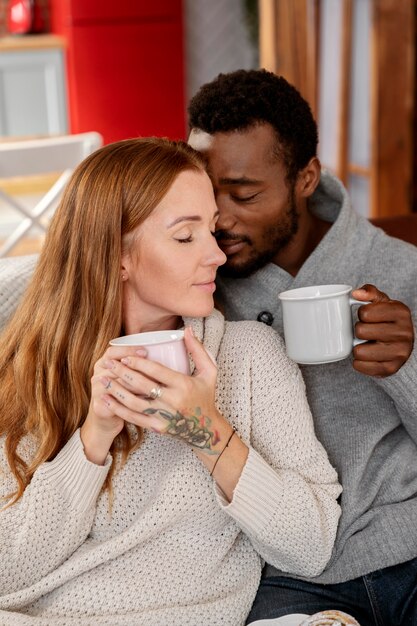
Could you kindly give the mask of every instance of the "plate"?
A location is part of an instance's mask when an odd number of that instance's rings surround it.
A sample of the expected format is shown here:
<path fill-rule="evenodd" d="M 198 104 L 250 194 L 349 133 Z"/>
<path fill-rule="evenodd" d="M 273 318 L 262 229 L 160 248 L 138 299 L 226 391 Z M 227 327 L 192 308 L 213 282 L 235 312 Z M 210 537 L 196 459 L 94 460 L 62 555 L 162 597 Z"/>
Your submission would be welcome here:
<path fill-rule="evenodd" d="M 304 619 L 310 616 L 305 614 L 293 614 L 284 616 L 272 619 L 258 620 L 250 623 L 250 626 L 299 626 Z"/>

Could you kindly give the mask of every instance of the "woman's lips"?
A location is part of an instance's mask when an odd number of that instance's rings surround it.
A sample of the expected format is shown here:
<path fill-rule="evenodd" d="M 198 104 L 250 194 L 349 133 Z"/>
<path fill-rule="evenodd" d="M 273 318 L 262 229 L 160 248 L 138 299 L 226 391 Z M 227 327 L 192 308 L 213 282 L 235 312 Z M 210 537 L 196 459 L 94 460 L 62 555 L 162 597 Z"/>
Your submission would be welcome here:
<path fill-rule="evenodd" d="M 246 242 L 241 240 L 218 240 L 217 242 L 222 251 L 228 256 L 230 256 L 240 251 L 246 244 Z"/>
<path fill-rule="evenodd" d="M 205 291 L 209 291 L 207 292 L 212 293 L 215 291 L 216 287 L 215 283 L 216 282 L 212 281 L 211 282 L 195 284 L 194 286 Z"/>

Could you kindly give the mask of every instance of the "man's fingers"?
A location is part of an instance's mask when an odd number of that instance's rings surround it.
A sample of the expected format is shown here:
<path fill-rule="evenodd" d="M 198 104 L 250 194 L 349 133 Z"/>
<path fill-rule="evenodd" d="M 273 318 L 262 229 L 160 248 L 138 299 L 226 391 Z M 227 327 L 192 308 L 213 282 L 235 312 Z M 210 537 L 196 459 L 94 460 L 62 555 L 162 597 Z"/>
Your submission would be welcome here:
<path fill-rule="evenodd" d="M 412 338 L 412 328 L 407 325 L 396 324 L 391 322 L 389 323 L 373 323 L 357 322 L 355 325 L 355 335 L 358 339 L 362 339 L 368 341 L 378 341 L 383 343 L 400 342 L 409 342 Z"/>
<path fill-rule="evenodd" d="M 355 370 L 361 373 L 369 376 L 386 377 L 395 374 L 399 370 L 403 363 L 402 361 L 398 360 L 378 362 L 379 361 L 370 361 L 356 360 L 356 358 L 353 362 L 353 366 Z"/>
<path fill-rule="evenodd" d="M 367 342 L 357 345 L 353 351 L 353 368 L 364 375 L 383 377 L 396 373 L 407 360 L 412 350 L 414 333 L 410 310 L 406 305 L 399 301 L 389 299 L 388 295 L 380 291 L 373 285 L 366 284 L 359 289 L 353 291 L 352 296 L 357 300 L 370 302 L 359 307 L 358 312 L 359 321 L 355 326 L 355 334 L 358 339 L 362 339 Z"/>
<path fill-rule="evenodd" d="M 366 284 L 361 287 L 352 291 L 352 296 L 356 299 L 366 301 L 370 301 L 374 303 L 381 302 L 386 302 L 391 301 L 387 294 L 377 289 L 374 285 L 370 284 Z"/>
<path fill-rule="evenodd" d="M 402 363 L 409 357 L 409 344 L 406 342 L 397 342 L 392 344 L 388 344 L 375 342 L 369 342 L 371 343 L 360 344 L 355 347 L 353 351 L 354 360 L 360 361 L 375 362 L 373 361 L 384 362 L 393 361 Z"/>
<path fill-rule="evenodd" d="M 358 311 L 358 318 L 363 322 L 373 324 L 381 322 L 391 323 L 389 322 L 399 323 L 408 321 L 410 318 L 410 313 L 408 307 L 399 301 L 388 300 L 386 301 L 373 302 L 370 304 L 361 306 Z"/>

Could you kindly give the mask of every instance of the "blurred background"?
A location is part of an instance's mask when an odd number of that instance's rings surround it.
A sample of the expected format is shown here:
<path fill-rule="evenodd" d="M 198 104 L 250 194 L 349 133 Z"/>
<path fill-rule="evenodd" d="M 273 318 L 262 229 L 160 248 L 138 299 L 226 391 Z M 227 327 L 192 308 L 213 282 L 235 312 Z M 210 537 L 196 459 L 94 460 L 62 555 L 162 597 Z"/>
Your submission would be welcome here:
<path fill-rule="evenodd" d="M 417 0 L 151 0 L 0 0 L 0 146 L 21 139 L 96 131 L 102 135 L 104 143 L 135 136 L 156 135 L 182 139 L 187 137 L 187 102 L 200 86 L 220 74 L 242 68 L 264 67 L 289 79 L 309 102 L 320 127 L 319 155 L 324 166 L 331 169 L 347 186 L 357 211 L 368 217 L 408 214 L 417 210 L 416 106 L 417 42 L 416 30 Z M 15 196 L 28 211 L 55 177 L 35 177 L 30 180 L 3 180 L 0 161 L 0 190 Z M 0 242 L 7 237 L 21 217 L 0 196 Z M 41 246 L 42 234 L 35 225 L 10 254 L 30 252 Z"/>

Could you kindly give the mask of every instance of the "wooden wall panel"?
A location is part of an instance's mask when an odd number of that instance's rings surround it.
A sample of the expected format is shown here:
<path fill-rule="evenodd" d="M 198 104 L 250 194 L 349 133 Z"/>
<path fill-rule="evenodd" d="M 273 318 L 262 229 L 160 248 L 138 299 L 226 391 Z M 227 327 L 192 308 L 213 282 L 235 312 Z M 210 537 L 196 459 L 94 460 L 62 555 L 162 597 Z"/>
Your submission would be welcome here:
<path fill-rule="evenodd" d="M 317 111 L 318 35 L 318 0 L 259 0 L 260 22 L 260 66 L 283 76 L 298 89 L 311 106 L 315 115 Z"/>
<path fill-rule="evenodd" d="M 340 66 L 341 84 L 341 88 L 339 96 L 340 100 L 340 108 L 338 158 L 338 166 L 337 175 L 344 184 L 347 185 L 349 173 L 349 132 L 350 108 L 352 76 L 351 77 L 352 41 L 352 0 L 343 0 L 343 25 Z"/>
<path fill-rule="evenodd" d="M 407 214 L 417 209 L 417 151 L 414 136 L 417 131 L 417 38 L 416 34 L 417 0 L 368 0 L 372 6 L 372 16 L 371 67 L 369 79 L 371 86 L 371 111 L 372 161 L 368 169 L 349 162 L 349 112 L 351 84 L 352 40 L 352 22 L 353 0 L 334 0 L 343 2 L 343 35 L 340 65 L 341 76 L 340 105 L 340 120 L 338 136 L 338 175 L 346 184 L 350 173 L 355 173 L 370 179 L 371 199 L 371 216 L 381 216 Z M 298 88 L 302 95 L 308 100 L 317 119 L 320 70 L 319 64 L 320 0 L 259 0 L 260 18 L 260 65 L 283 76 Z"/>
<path fill-rule="evenodd" d="M 411 212 L 413 201 L 413 161 L 414 141 L 413 120 L 415 103 L 414 98 L 415 72 L 415 16 L 416 4 L 415 0 L 378 0 L 373 2 L 373 64 L 372 79 L 373 83 L 372 162 L 371 172 L 372 216 L 400 215 Z"/>

